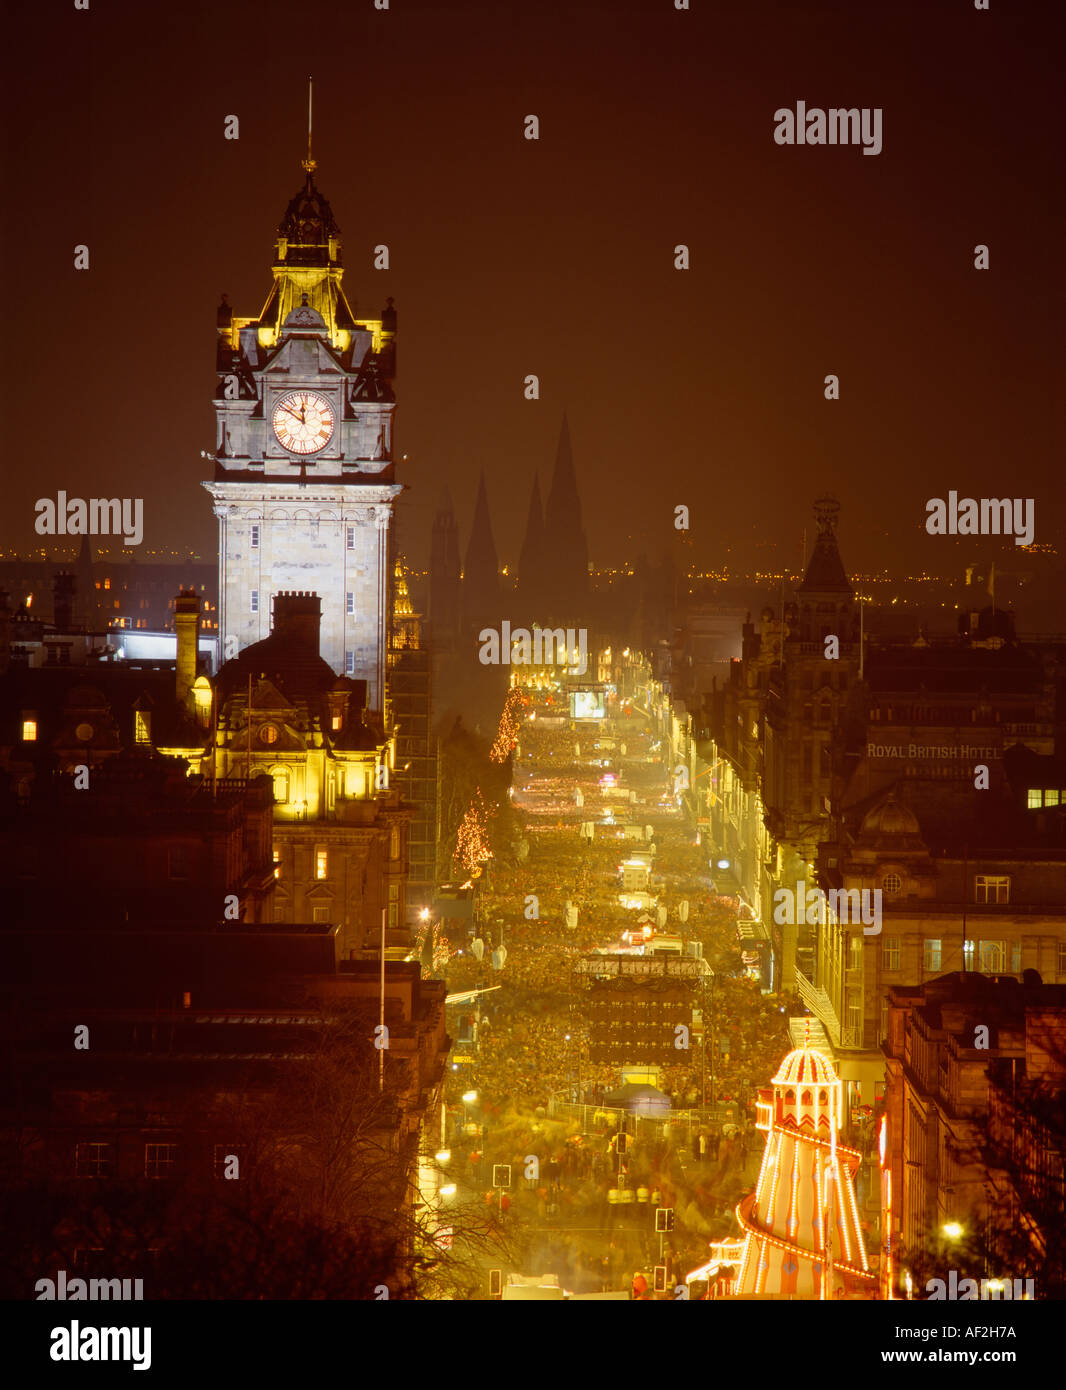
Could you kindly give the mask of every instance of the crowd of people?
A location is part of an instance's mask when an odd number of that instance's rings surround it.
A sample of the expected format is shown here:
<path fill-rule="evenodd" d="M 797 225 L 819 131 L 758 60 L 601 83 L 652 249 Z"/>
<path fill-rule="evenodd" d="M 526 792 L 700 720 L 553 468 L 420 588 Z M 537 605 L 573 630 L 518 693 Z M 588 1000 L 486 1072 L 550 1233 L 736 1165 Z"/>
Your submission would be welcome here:
<path fill-rule="evenodd" d="M 622 1082 L 619 1067 L 592 1063 L 585 1005 L 590 978 L 574 970 L 581 956 L 617 945 L 635 913 L 621 906 L 619 865 L 628 848 L 601 819 L 617 799 L 603 795 L 602 770 L 577 760 L 573 733 L 537 729 L 533 723 L 523 733 L 515 802 L 525 814 L 530 853 L 516 866 L 491 865 L 480 889 L 479 915 L 470 939 L 454 940 L 445 973 L 450 992 L 492 989 L 462 1008 L 476 1043 L 475 1062 L 452 1072 L 454 1142 L 468 1186 L 484 1188 L 486 1205 L 528 1237 L 527 1256 L 539 1273 L 552 1269 L 575 1292 L 592 1292 L 642 1273 L 635 1265 L 666 1262 L 675 1276 L 687 1260 L 699 1261 L 709 1239 L 732 1234 L 731 1207 L 745 1189 L 745 1171 L 761 1154 L 761 1136 L 752 1131 L 754 1092 L 767 1084 L 788 1046 L 784 1014 L 747 974 L 738 947 L 735 901 L 715 892 L 691 828 L 659 816 L 655 805 L 666 782 L 665 768 L 640 763 L 620 773 L 639 795 L 632 818 L 652 822 L 659 901 L 666 904 L 669 930 L 699 941 L 714 973 L 694 993 L 696 1044 L 678 1064 L 660 1067 L 657 1081 L 673 1106 L 659 1124 L 625 1122 L 629 1137 L 619 1150 L 620 1111 L 606 1099 Z M 660 1205 L 676 1211 L 675 1230 L 659 1244 L 653 1213 Z M 512 1182 L 506 1190 L 491 1187 L 491 1172 L 499 1164 L 511 1165 Z M 635 730 L 626 741 L 639 757 L 649 738 Z M 598 831 L 591 843 L 580 834 L 582 820 L 593 820 Z M 502 970 L 493 964 L 493 948 L 507 946 Z M 567 906 L 577 909 L 577 925 L 567 926 Z M 728 1101 L 731 1124 L 721 1123 L 721 1106 Z M 458 1097 L 473 1088 L 477 1102 L 461 1103 Z M 688 1112 L 684 1126 L 675 1123 L 678 1111 Z"/>

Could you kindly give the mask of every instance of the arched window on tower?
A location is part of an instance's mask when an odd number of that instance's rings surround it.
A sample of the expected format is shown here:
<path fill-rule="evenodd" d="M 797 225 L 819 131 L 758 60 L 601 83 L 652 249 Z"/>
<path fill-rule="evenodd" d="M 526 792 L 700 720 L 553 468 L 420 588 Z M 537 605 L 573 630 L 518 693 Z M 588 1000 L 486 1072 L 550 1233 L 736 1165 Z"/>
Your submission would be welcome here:
<path fill-rule="evenodd" d="M 812 1095 L 811 1091 L 807 1090 L 802 1093 L 800 1104 L 804 1106 L 812 1106 Z"/>

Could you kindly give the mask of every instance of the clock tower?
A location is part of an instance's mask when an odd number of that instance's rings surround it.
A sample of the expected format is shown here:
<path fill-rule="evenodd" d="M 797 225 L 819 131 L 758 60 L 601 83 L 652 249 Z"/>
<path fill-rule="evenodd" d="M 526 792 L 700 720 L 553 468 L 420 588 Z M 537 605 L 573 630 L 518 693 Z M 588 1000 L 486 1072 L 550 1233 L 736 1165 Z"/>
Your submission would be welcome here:
<path fill-rule="evenodd" d="M 394 481 L 393 430 L 396 315 L 390 300 L 378 319 L 356 314 L 342 287 L 339 230 L 328 203 L 314 185 L 315 161 L 306 159 L 304 185 L 293 198 L 278 229 L 271 293 L 257 318 L 238 318 L 224 299 L 218 312 L 215 477 L 205 484 L 219 520 L 220 659 L 226 660 L 270 633 L 273 596 L 280 592 L 313 592 L 321 597 L 321 654 L 339 675 L 367 680 L 368 707 L 383 710 L 389 611 L 389 535 L 394 503 L 403 488 Z"/>

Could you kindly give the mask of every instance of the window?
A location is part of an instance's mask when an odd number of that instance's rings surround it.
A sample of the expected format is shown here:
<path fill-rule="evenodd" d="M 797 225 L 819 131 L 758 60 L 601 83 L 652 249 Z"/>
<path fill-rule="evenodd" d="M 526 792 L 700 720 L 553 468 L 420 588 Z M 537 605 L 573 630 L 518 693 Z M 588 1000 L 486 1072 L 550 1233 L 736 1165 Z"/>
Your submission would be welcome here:
<path fill-rule="evenodd" d="M 28 742 L 37 740 L 38 732 L 38 727 L 36 718 L 23 718 L 22 723 L 22 740 Z"/>
<path fill-rule="evenodd" d="M 273 780 L 273 792 L 275 803 L 280 804 L 288 803 L 290 795 L 290 779 L 288 770 L 284 768 L 275 768 L 272 774 Z"/>
<path fill-rule="evenodd" d="M 184 880 L 189 877 L 188 866 L 187 847 L 183 845 L 174 845 L 168 849 L 168 877 L 173 880 Z"/>
<path fill-rule="evenodd" d="M 1056 789 L 1046 789 L 1044 792 L 1044 807 L 1055 807 L 1059 805 L 1059 791 Z"/>
<path fill-rule="evenodd" d="M 330 916 L 330 909 L 326 906 L 317 905 L 313 907 L 313 922 L 318 923 L 328 923 Z"/>
<path fill-rule="evenodd" d="M 277 848 L 273 849 L 274 876 L 275 880 L 280 880 L 281 876 L 281 851 Z"/>
<path fill-rule="evenodd" d="M 355 671 L 355 652 L 350 650 L 345 652 L 345 674 L 349 676 L 353 676 Z"/>
<path fill-rule="evenodd" d="M 262 726 L 259 732 L 259 738 L 262 743 L 267 745 L 271 745 L 277 742 L 279 737 L 279 731 L 277 726 L 268 723 Z"/>
<path fill-rule="evenodd" d="M 903 885 L 902 878 L 898 873 L 892 872 L 886 872 L 882 879 L 882 890 L 886 896 L 891 897 L 897 896 L 901 893 Z"/>
<path fill-rule="evenodd" d="M 1020 941 L 1011 942 L 1010 949 L 1010 954 L 1011 960 L 1010 969 L 1012 973 L 1021 973 L 1021 946 Z"/>
<path fill-rule="evenodd" d="M 260 542 L 260 528 L 258 524 L 251 525 L 251 541 L 250 539 L 251 548 L 255 549 L 259 548 Z"/>
<path fill-rule="evenodd" d="M 1004 970 L 1006 957 L 1005 944 L 1002 940 L 992 941 L 981 940 L 978 944 L 978 968 L 982 973 L 997 974 Z"/>
<path fill-rule="evenodd" d="M 328 877 L 328 850 L 324 847 L 320 846 L 315 849 L 315 878 L 322 881 Z"/>
<path fill-rule="evenodd" d="M 257 589 L 251 591 L 250 611 L 253 613 L 259 613 L 259 592 Z"/>
<path fill-rule="evenodd" d="M 980 903 L 1007 904 L 1009 900 L 1010 877 L 1005 875 L 975 875 L 975 902 Z"/>
<path fill-rule="evenodd" d="M 973 940 L 968 939 L 963 942 L 963 963 L 965 971 L 974 969 L 974 956 L 975 944 Z"/>
<path fill-rule="evenodd" d="M 900 967 L 900 937 L 885 937 L 882 941 L 882 968 L 886 971 L 898 971 Z"/>
<path fill-rule="evenodd" d="M 142 711 L 135 711 L 135 743 L 143 745 L 150 744 L 151 740 L 150 729 L 150 714 Z"/>
<path fill-rule="evenodd" d="M 397 860 L 400 856 L 400 834 L 398 829 L 394 827 L 390 833 L 390 847 L 389 856 L 391 860 Z"/>
<path fill-rule="evenodd" d="M 354 592 L 346 592 L 346 614 L 352 617 L 355 613 L 355 597 Z"/>
<path fill-rule="evenodd" d="M 339 713 L 332 716 L 332 731 L 339 731 L 342 727 L 342 717 Z"/>
<path fill-rule="evenodd" d="M 170 1143 L 145 1143 L 145 1177 L 154 1179 L 167 1178 L 175 1175 L 177 1170 L 178 1145 Z"/>
<path fill-rule="evenodd" d="M 925 939 L 923 943 L 923 970 L 927 972 L 937 972 L 941 971 L 942 939 Z"/>
<path fill-rule="evenodd" d="M 1060 976 L 1066 976 L 1066 941 L 1059 941 L 1057 944 L 1057 971 Z"/>
<path fill-rule="evenodd" d="M 103 584 L 104 590 L 111 590 L 111 581 L 110 577 L 106 577 Z"/>
<path fill-rule="evenodd" d="M 114 1147 L 111 1142 L 85 1142 L 76 1144 L 76 1175 L 80 1178 L 103 1178 L 111 1176 L 113 1171 Z"/>
<path fill-rule="evenodd" d="M 346 547 L 350 552 L 355 550 L 355 526 L 346 526 Z"/>

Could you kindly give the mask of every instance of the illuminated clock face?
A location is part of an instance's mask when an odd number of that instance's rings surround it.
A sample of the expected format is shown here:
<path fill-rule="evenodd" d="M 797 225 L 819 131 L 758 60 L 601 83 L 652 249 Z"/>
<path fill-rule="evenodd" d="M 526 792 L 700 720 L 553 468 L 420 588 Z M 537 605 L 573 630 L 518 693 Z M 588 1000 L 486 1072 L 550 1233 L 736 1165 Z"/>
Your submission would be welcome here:
<path fill-rule="evenodd" d="M 272 420 L 274 432 L 281 446 L 295 454 L 306 455 L 315 453 L 326 447 L 332 437 L 335 424 L 334 410 L 329 401 L 318 393 L 307 391 L 293 391 L 280 398 L 275 406 Z"/>

